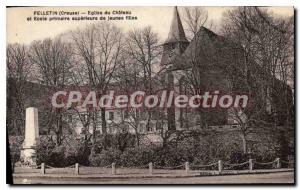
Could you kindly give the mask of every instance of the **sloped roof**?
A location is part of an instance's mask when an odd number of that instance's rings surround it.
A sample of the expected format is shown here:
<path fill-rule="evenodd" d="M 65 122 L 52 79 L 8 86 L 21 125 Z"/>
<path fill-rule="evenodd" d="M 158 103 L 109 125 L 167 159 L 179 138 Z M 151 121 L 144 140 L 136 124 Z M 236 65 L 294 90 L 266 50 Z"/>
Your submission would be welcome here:
<path fill-rule="evenodd" d="M 165 44 L 167 43 L 178 42 L 188 42 L 188 40 L 186 38 L 185 34 L 180 17 L 178 11 L 177 7 L 175 7 L 174 10 L 173 15 L 173 19 L 170 28 L 167 40 L 166 39 Z"/>
<path fill-rule="evenodd" d="M 216 34 L 210 30 L 202 26 L 197 33 L 188 46 L 182 54 L 174 56 L 172 59 L 170 59 L 168 63 L 173 63 L 171 64 L 165 64 L 168 65 L 168 69 L 167 68 L 163 68 L 164 71 L 167 72 L 167 70 L 178 70 L 186 69 L 190 67 L 190 65 L 186 64 L 186 57 L 195 51 L 195 44 L 198 43 L 203 43 L 203 39 L 206 35 L 208 37 L 210 41 L 220 40 L 224 42 L 225 38 Z"/>

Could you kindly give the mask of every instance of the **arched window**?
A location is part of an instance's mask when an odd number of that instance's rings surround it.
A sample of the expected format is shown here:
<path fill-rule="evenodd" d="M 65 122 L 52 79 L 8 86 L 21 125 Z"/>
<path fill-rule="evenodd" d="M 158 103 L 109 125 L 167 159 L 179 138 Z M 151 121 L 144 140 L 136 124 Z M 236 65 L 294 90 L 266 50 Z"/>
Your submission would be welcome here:
<path fill-rule="evenodd" d="M 182 128 L 187 127 L 187 119 L 188 121 L 187 117 L 188 109 L 187 107 L 183 108 L 180 108 L 180 116 L 179 114 L 180 126 Z M 185 78 L 183 75 L 179 80 L 179 94 L 182 95 L 188 95 L 187 90 Z"/>

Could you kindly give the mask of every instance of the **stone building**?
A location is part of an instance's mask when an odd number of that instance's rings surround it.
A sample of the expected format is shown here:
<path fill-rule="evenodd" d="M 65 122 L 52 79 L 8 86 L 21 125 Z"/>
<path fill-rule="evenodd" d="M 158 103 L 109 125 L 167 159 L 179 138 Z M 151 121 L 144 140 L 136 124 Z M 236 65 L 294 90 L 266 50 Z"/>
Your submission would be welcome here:
<path fill-rule="evenodd" d="M 205 27 L 201 27 L 190 42 L 187 40 L 177 8 L 175 6 L 172 22 L 167 40 L 163 44 L 163 53 L 161 61 L 162 71 L 159 76 L 166 82 L 167 88 L 173 89 L 179 94 L 191 94 L 193 90 L 200 94 L 207 91 L 212 92 L 218 90 L 220 94 L 241 93 L 246 93 L 251 99 L 253 108 L 247 110 L 219 109 L 199 110 L 193 112 L 180 108 L 173 108 L 168 110 L 168 128 L 173 130 L 206 129 L 219 128 L 225 129 L 239 128 L 241 124 L 247 121 L 247 117 L 250 116 L 250 112 L 263 108 L 259 113 L 260 117 L 270 118 L 276 121 L 278 125 L 290 125 L 294 122 L 285 123 L 292 120 L 293 116 L 292 89 L 270 74 L 264 71 L 254 60 L 250 60 L 246 67 L 244 63 L 244 52 L 242 46 L 216 34 Z M 246 87 L 246 82 L 250 81 L 250 85 L 255 86 L 250 91 Z M 267 82 L 273 81 L 274 86 L 268 86 Z M 251 80 L 251 77 L 259 78 L 261 80 Z M 257 95 L 259 89 L 263 95 Z M 243 69 L 248 72 L 246 74 L 242 73 Z M 262 96 L 264 100 L 260 100 Z"/>

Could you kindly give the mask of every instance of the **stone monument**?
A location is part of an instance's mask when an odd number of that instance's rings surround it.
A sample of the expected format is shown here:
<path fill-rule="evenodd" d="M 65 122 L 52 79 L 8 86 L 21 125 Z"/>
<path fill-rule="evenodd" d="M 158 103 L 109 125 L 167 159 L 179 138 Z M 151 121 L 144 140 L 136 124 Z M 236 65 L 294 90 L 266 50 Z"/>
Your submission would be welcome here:
<path fill-rule="evenodd" d="M 34 167 L 36 167 L 36 148 L 39 137 L 39 133 L 38 116 L 38 109 L 33 107 L 30 107 L 26 109 L 26 115 L 25 134 L 25 138 L 23 144 L 23 146 L 21 152 L 21 162 L 23 166 Z"/>

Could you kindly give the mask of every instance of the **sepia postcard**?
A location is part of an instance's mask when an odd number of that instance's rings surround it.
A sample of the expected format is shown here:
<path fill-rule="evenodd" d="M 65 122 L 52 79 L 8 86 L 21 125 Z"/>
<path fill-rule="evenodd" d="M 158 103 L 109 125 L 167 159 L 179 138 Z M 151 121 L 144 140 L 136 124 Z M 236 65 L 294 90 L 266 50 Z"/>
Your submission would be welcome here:
<path fill-rule="evenodd" d="M 7 184 L 219 184 L 295 184 L 295 107 L 294 93 L 295 85 L 294 30 L 294 7 L 202 7 L 198 6 L 133 7 L 6 7 L 7 26 L 6 65 L 7 107 L 6 111 L 7 147 Z"/>

